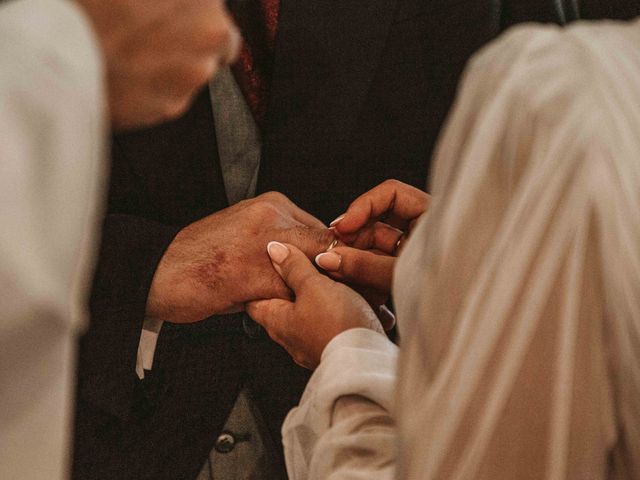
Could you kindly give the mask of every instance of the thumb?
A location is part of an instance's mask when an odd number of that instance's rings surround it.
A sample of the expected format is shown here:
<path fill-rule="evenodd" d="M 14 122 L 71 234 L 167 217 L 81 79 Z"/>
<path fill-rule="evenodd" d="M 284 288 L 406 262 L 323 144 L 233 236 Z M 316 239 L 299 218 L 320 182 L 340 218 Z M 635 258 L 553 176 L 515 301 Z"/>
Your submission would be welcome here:
<path fill-rule="evenodd" d="M 306 288 L 311 288 L 327 279 L 318 272 L 311 262 L 304 253 L 292 245 L 273 241 L 268 244 L 267 249 L 269 255 L 276 270 L 280 275 L 284 281 L 296 295 L 302 292 Z"/>
<path fill-rule="evenodd" d="M 333 278 L 345 282 L 350 282 L 384 292 L 390 292 L 395 258 L 387 255 L 381 255 L 368 251 L 345 247 L 336 247 L 330 251 L 318 255 L 315 260 L 316 264 L 325 271 Z"/>
<path fill-rule="evenodd" d="M 253 301 L 246 304 L 246 311 L 251 318 L 259 324 L 264 327 L 272 338 L 278 338 L 286 326 L 287 319 L 289 317 L 294 305 L 293 303 L 286 300 L 278 299 L 263 300 Z"/>

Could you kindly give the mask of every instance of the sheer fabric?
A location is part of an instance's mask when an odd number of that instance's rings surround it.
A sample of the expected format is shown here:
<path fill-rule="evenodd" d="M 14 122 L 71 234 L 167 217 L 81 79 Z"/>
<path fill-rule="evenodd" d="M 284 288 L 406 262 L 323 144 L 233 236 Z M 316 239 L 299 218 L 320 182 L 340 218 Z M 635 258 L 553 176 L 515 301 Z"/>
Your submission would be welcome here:
<path fill-rule="evenodd" d="M 77 336 L 86 320 L 85 304 L 97 234 L 105 165 L 104 152 L 106 135 L 105 112 L 100 51 L 89 21 L 75 3 L 64 0 L 13 0 L 0 5 L 0 475 L 1 479 L 56 480 L 68 477 L 68 468 Z"/>
<path fill-rule="evenodd" d="M 475 57 L 467 69 L 457 101 L 437 151 L 430 211 L 419 223 L 398 262 L 394 290 L 401 336 L 397 386 L 386 362 L 393 363 L 395 348 L 374 332 L 353 329 L 338 336 L 329 345 L 298 407 L 291 412 L 283 429 L 288 469 L 292 479 L 640 479 L 640 46 L 640 23 L 581 24 L 562 31 L 554 27 L 526 26 L 513 30 Z M 394 407 L 388 397 L 396 387 Z"/>
<path fill-rule="evenodd" d="M 395 291 L 408 290 L 399 308 L 402 344 L 397 398 L 399 439 L 398 478 L 494 479 L 579 479 L 640 478 L 640 48 L 640 23 L 595 25 L 583 24 L 563 32 L 555 28 L 526 27 L 517 29 L 475 58 L 469 67 L 455 108 L 437 153 L 432 209 L 416 234 L 399 266 Z"/>

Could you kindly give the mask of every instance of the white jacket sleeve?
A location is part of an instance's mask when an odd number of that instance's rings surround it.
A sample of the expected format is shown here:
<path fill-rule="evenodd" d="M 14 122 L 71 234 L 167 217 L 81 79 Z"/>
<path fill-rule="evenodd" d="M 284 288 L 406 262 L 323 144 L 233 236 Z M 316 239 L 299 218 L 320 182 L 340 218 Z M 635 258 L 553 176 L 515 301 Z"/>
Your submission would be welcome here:
<path fill-rule="evenodd" d="M 283 439 L 288 473 L 292 480 L 315 479 L 321 480 L 370 479 L 382 480 L 393 478 L 395 462 L 396 436 L 391 410 L 395 381 L 395 372 L 398 350 L 385 336 L 367 329 L 353 329 L 343 333 L 332 340 L 324 350 L 321 363 L 309 382 L 299 405 L 290 412 L 283 427 Z"/>
<path fill-rule="evenodd" d="M 102 69 L 98 48 L 87 21 L 73 2 L 65 0 L 11 0 L 0 7 L 0 406 L 0 479 L 60 480 L 68 470 L 76 333 L 84 321 L 84 302 L 94 250 L 103 181 L 105 129 Z"/>
<path fill-rule="evenodd" d="M 0 160 L 0 295 L 3 308 L 0 330 L 14 327 L 15 322 L 22 323 L 21 315 L 26 307 L 54 311 L 66 323 L 81 320 L 83 312 L 76 311 L 80 294 L 73 283 L 90 255 L 89 245 L 94 244 L 94 215 L 99 203 L 96 193 L 102 185 L 105 130 L 101 58 L 88 21 L 74 2 L 62 0 L 12 0 L 0 7 Z M 76 296 L 70 303 L 70 295 Z"/>

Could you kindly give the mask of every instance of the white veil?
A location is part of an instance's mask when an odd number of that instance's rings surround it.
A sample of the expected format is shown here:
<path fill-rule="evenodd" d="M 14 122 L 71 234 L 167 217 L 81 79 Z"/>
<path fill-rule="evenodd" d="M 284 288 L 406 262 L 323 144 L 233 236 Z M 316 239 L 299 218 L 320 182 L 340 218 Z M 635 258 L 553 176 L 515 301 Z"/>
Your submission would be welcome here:
<path fill-rule="evenodd" d="M 397 402 L 399 438 L 398 478 L 495 479 L 640 478 L 640 24 L 603 23 L 580 24 L 564 31 L 554 27 L 518 27 L 475 58 L 467 69 L 458 100 L 437 151 L 431 211 L 418 227 L 399 262 L 395 285 L 402 341 Z"/>

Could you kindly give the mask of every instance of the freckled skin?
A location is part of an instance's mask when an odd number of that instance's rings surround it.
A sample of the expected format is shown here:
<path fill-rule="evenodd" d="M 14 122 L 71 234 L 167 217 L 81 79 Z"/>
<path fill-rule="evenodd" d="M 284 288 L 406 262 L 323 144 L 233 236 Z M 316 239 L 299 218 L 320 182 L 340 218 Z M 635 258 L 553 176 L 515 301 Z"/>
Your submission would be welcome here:
<path fill-rule="evenodd" d="M 243 310 L 245 303 L 258 299 L 269 298 L 291 298 L 291 292 L 273 268 L 266 251 L 267 244 L 274 240 L 295 244 L 311 259 L 326 249 L 336 237 L 321 222 L 297 207 L 281 194 L 267 193 L 253 199 L 242 202 L 204 218 L 184 228 L 176 237 L 163 256 L 155 273 L 148 298 L 146 313 L 149 317 L 176 323 L 188 323 L 200 321 L 212 315 Z"/>
<path fill-rule="evenodd" d="M 221 282 L 224 278 L 223 271 L 223 267 L 227 259 L 227 256 L 224 251 L 217 249 L 212 252 L 210 260 L 205 259 L 204 261 L 196 263 L 194 266 L 194 281 L 206 285 L 209 289 L 214 290 Z"/>

